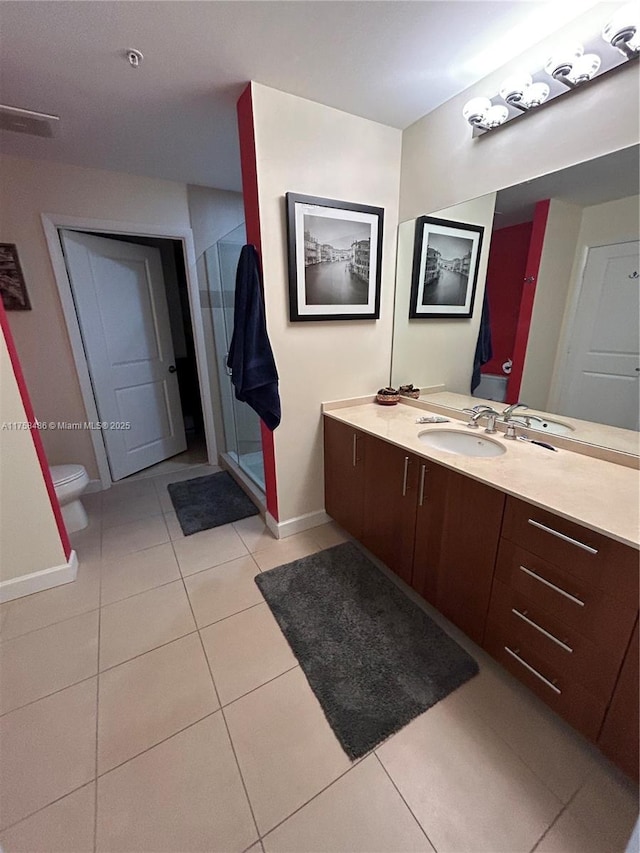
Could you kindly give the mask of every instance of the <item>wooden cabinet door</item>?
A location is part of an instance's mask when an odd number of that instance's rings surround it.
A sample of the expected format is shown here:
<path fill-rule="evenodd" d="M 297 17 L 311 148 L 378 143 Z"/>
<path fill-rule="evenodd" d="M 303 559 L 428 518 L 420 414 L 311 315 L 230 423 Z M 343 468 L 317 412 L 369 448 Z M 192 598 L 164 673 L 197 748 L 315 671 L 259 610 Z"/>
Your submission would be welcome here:
<path fill-rule="evenodd" d="M 598 742 L 600 749 L 632 778 L 638 781 L 639 749 L 638 727 L 639 713 L 639 647 L 638 622 L 635 627 L 600 735 Z"/>
<path fill-rule="evenodd" d="M 448 471 L 444 513 L 437 579 L 436 607 L 478 644 L 482 644 L 490 597 L 505 500 L 505 494 L 453 471 Z"/>
<path fill-rule="evenodd" d="M 325 487 L 325 511 L 342 527 L 357 539 L 362 539 L 363 523 L 364 470 L 364 435 L 346 424 L 325 416 L 324 421 Z"/>
<path fill-rule="evenodd" d="M 418 474 L 418 459 L 403 449 L 367 435 L 365 436 L 364 519 L 362 541 L 365 546 L 386 565 L 408 583 L 411 583 L 415 527 Z"/>
<path fill-rule="evenodd" d="M 418 492 L 412 586 L 421 596 L 436 607 L 438 602 L 438 576 L 446 499 L 446 493 L 449 470 L 425 459 L 420 459 L 418 471 Z"/>

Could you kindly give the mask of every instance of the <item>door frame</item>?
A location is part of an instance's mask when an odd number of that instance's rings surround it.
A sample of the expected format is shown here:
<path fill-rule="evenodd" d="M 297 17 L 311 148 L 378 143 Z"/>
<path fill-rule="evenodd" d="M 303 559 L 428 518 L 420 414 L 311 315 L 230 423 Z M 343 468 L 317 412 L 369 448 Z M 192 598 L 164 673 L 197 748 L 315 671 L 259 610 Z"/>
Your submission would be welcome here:
<path fill-rule="evenodd" d="M 217 465 L 218 453 L 213 416 L 213 405 L 197 274 L 193 233 L 191 228 L 152 225 L 118 220 L 101 220 L 57 214 L 43 213 L 41 218 L 80 386 L 81 393 L 88 420 L 96 423 L 100 420 L 83 343 L 71 285 L 58 232 L 62 229 L 125 236 L 152 237 L 162 239 L 180 240 L 182 246 L 196 356 L 198 377 L 203 414 L 205 437 L 209 464 Z M 113 485 L 102 430 L 89 430 L 96 458 L 102 490 Z"/>

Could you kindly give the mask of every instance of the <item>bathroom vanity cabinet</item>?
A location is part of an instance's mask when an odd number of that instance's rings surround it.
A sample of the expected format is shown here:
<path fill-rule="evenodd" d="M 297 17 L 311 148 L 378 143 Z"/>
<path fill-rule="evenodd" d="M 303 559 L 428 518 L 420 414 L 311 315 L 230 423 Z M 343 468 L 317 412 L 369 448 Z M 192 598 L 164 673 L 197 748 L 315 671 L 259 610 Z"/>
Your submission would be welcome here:
<path fill-rule="evenodd" d="M 502 493 L 387 442 L 349 427 L 333 419 L 325 419 L 325 504 L 327 512 L 370 551 L 478 643 L 482 643 L 505 499 Z"/>
<path fill-rule="evenodd" d="M 621 672 L 597 743 L 604 753 L 624 770 L 632 778 L 638 779 L 639 751 L 638 739 L 639 693 L 638 675 L 640 664 L 638 626 L 637 621 L 625 658 Z"/>
<path fill-rule="evenodd" d="M 484 644 L 487 651 L 579 730 L 593 740 L 597 738 L 610 702 L 637 616 L 638 584 L 637 552 L 606 537 L 508 496 Z"/>
<path fill-rule="evenodd" d="M 584 735 L 598 743 L 602 751 L 636 779 L 638 772 L 638 554 L 637 550 L 415 453 L 335 418 L 324 417 L 326 511 L 370 551 Z"/>
<path fill-rule="evenodd" d="M 344 529 L 358 540 L 362 540 L 363 528 L 364 483 L 364 434 L 339 421 L 325 419 L 324 436 L 325 494 L 327 511 Z"/>

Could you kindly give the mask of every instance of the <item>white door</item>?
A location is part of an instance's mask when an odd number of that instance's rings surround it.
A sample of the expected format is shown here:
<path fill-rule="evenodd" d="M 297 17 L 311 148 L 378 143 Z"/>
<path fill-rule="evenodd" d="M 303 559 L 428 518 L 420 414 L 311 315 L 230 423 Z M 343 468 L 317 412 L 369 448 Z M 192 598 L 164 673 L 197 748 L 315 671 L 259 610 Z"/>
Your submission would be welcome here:
<path fill-rule="evenodd" d="M 640 337 L 640 298 L 639 242 L 635 241 L 593 248 L 589 251 L 567 356 L 566 368 L 558 410 L 566 415 L 619 427 L 635 430 L 639 429 Z"/>
<path fill-rule="evenodd" d="M 186 443 L 159 249 L 70 231 L 61 231 L 61 237 L 100 420 L 105 426 L 102 430 L 112 477 L 117 480 L 185 450 Z"/>

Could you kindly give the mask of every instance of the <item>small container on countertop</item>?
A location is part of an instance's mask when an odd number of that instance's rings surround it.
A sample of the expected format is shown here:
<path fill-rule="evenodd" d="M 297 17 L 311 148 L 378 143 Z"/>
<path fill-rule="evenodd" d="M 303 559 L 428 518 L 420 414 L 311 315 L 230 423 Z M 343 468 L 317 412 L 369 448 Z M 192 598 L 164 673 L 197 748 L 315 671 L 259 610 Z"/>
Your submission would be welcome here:
<path fill-rule="evenodd" d="M 386 387 L 378 390 L 376 397 L 376 402 L 382 405 L 395 405 L 399 402 L 400 398 L 397 390 L 391 387 Z"/>

